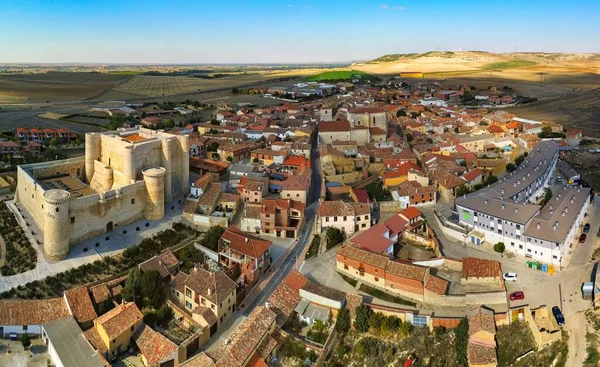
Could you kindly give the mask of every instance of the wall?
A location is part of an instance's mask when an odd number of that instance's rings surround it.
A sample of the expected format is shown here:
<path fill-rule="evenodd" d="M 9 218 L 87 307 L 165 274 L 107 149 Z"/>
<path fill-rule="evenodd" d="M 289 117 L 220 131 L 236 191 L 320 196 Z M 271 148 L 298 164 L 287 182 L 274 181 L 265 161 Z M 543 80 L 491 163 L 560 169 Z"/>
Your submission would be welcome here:
<path fill-rule="evenodd" d="M 113 229 L 116 230 L 143 218 L 144 211 L 145 207 L 146 197 L 144 182 L 137 182 L 134 184 L 123 187 L 117 190 L 108 191 L 103 194 L 106 204 L 99 203 L 100 194 L 96 194 L 85 197 L 69 200 L 69 213 L 72 219 L 74 218 L 75 222 L 71 224 L 69 243 L 73 246 L 89 238 L 106 233 L 107 225 L 109 222 L 113 222 Z M 117 191 L 121 192 L 118 199 L 117 195 Z"/>
<path fill-rule="evenodd" d="M 382 202 L 378 202 L 380 209 L 381 212 L 388 212 L 386 213 L 392 212 L 396 213 L 402 210 L 403 210 L 402 203 L 403 202 L 397 201 L 380 201 Z"/>

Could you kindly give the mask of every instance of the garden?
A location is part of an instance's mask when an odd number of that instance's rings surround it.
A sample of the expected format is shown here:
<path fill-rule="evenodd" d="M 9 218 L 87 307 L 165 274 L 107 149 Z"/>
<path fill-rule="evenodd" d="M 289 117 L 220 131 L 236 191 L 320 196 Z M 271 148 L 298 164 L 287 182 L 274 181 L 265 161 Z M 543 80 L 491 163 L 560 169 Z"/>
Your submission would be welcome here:
<path fill-rule="evenodd" d="M 35 268 L 37 263 L 37 253 L 26 236 L 22 228 L 17 221 L 14 215 L 4 203 L 0 203 L 0 236 L 3 240 L 5 244 L 6 250 L 5 254 L 0 253 L 0 256 L 5 256 L 5 261 L 0 270 L 0 275 L 7 276 L 22 273 Z"/>

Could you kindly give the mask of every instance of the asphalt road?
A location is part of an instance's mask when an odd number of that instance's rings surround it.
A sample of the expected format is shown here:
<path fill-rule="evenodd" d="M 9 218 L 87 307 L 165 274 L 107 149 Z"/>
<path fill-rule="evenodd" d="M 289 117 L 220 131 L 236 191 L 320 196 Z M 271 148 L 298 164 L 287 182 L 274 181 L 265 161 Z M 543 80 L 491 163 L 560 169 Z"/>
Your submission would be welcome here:
<path fill-rule="evenodd" d="M 265 303 L 266 301 L 292 269 L 296 263 L 297 258 L 308 244 L 316 216 L 321 187 L 321 179 L 318 167 L 319 163 L 319 153 L 314 142 L 311 161 L 312 169 L 312 176 L 309 203 L 305 211 L 305 215 L 307 219 L 301 229 L 301 233 L 297 244 L 288 257 L 277 271 L 277 273 L 251 304 L 247 307 L 243 313 L 244 316 L 248 316 L 257 306 Z"/>

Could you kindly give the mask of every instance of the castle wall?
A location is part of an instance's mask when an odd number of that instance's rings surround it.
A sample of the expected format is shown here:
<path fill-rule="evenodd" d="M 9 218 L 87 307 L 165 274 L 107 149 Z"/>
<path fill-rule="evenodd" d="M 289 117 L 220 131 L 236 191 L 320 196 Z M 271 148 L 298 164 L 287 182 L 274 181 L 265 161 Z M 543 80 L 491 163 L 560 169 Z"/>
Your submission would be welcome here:
<path fill-rule="evenodd" d="M 69 212 L 70 218 L 69 225 L 70 231 L 69 242 L 71 246 L 75 245 L 89 238 L 106 233 L 107 225 L 110 221 L 114 230 L 132 223 L 143 218 L 146 200 L 145 188 L 144 182 L 141 181 L 136 183 L 113 190 L 108 191 L 102 195 L 97 194 L 75 199 L 71 199 L 69 203 Z M 102 203 L 102 197 L 105 203 Z"/>
<path fill-rule="evenodd" d="M 44 200 L 44 213 L 45 217 L 44 230 L 44 252 L 49 259 L 56 261 L 61 260 L 67 256 L 69 251 L 69 200 L 71 196 L 68 191 L 56 189 L 48 190 L 43 194 Z"/>
<path fill-rule="evenodd" d="M 110 190 L 113 186 L 114 178 L 113 170 L 111 167 L 104 164 L 98 161 L 93 161 L 94 168 L 93 172 L 94 172 L 90 186 L 93 190 L 98 192 L 102 192 Z M 87 171 L 87 162 L 86 160 L 86 173 Z"/>
<path fill-rule="evenodd" d="M 38 228 L 44 228 L 44 214 L 43 205 L 44 203 L 43 194 L 45 190 L 36 181 L 31 175 L 21 167 L 18 167 L 17 176 L 18 184 L 15 197 L 15 202 L 24 206 L 29 214 L 28 219 L 32 218 Z"/>

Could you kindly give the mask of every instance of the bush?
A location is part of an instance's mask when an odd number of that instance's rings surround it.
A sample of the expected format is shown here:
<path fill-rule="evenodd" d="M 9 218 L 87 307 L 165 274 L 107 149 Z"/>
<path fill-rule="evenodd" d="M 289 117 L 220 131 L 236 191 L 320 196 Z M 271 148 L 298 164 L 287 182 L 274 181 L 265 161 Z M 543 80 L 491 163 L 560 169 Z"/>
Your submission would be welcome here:
<path fill-rule="evenodd" d="M 348 309 L 344 307 L 344 308 L 340 309 L 337 316 L 336 325 L 336 330 L 340 333 L 345 333 L 349 331 L 351 326 L 350 314 Z"/>
<path fill-rule="evenodd" d="M 467 367 L 468 365 L 467 353 L 468 339 L 468 332 L 469 328 L 468 323 L 466 318 L 461 320 L 458 326 L 454 330 L 456 340 L 455 343 L 455 349 L 457 358 L 457 362 L 462 366 Z"/>
<path fill-rule="evenodd" d="M 372 311 L 367 305 L 361 304 L 356 309 L 356 318 L 354 324 L 355 328 L 360 332 L 365 332 L 369 330 L 369 321 Z"/>
<path fill-rule="evenodd" d="M 503 242 L 499 242 L 494 245 L 494 251 L 502 254 L 505 250 L 505 246 Z"/>
<path fill-rule="evenodd" d="M 531 350 L 535 347 L 533 336 L 528 326 L 525 321 L 517 321 L 508 325 L 500 326 L 497 331 L 498 357 L 498 365 L 499 367 L 511 365 L 516 359 Z"/>
<path fill-rule="evenodd" d="M 218 242 L 225 230 L 225 229 L 219 226 L 212 226 L 204 235 L 201 242 L 202 246 L 216 252 L 218 251 Z"/>
<path fill-rule="evenodd" d="M 326 234 L 327 240 L 327 244 L 326 246 L 328 250 L 334 246 L 344 241 L 344 236 L 342 232 L 337 228 L 335 227 L 327 227 Z"/>
<path fill-rule="evenodd" d="M 509 174 L 510 173 L 516 170 L 516 165 L 512 163 L 507 163 L 506 166 L 506 170 Z"/>
<path fill-rule="evenodd" d="M 315 235 L 312 240 L 308 250 L 305 256 L 305 259 L 309 259 L 317 256 L 319 252 L 320 248 L 321 239 L 319 235 Z"/>

